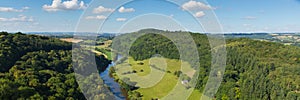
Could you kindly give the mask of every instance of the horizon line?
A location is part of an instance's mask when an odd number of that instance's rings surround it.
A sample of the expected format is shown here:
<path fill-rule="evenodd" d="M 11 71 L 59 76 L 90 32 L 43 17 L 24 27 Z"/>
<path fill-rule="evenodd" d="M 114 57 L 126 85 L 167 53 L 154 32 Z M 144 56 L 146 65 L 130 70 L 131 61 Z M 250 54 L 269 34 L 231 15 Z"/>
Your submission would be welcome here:
<path fill-rule="evenodd" d="M 21 31 L 0 31 L 0 32 L 15 33 L 19 32 L 27 34 L 32 33 L 95 33 L 102 34 L 106 33 L 111 34 L 120 34 L 129 33 L 133 33 L 131 32 L 126 32 L 122 33 L 114 32 L 84 32 L 68 31 L 26 31 L 28 32 L 24 31 L 23 32 Z M 293 31 L 277 32 L 265 32 L 261 31 L 263 32 L 221 32 L 218 34 L 229 34 L 244 33 L 250 34 L 253 33 L 262 33 L 275 34 L 290 33 L 300 33 L 300 32 Z M 175 31 L 171 31 L 169 32 L 174 32 L 179 31 L 186 32 L 199 33 L 208 34 L 215 33 L 219 33 L 217 32 L 207 32 L 191 31 L 187 31 L 177 30 L 173 30 Z M 161 31 L 165 31 L 167 30 L 163 30 Z M 136 32 L 138 32 L 137 30 Z"/>

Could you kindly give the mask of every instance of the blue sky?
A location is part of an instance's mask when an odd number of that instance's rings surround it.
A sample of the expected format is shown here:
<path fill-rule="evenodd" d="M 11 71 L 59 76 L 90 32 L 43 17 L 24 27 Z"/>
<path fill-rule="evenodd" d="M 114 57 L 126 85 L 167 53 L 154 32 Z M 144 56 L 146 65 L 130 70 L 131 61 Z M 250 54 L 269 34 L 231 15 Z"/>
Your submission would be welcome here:
<path fill-rule="evenodd" d="M 124 4 L 126 0 L 43 0 L 35 0 L 34 2 L 31 0 L 0 0 L 0 31 L 17 32 L 15 31 L 28 32 L 71 32 L 75 31 L 77 26 L 84 31 L 92 31 L 99 30 L 102 32 L 119 32 L 120 30 L 127 31 L 136 31 L 132 29 L 134 28 L 138 29 L 153 26 L 153 28 L 158 28 L 170 30 L 180 30 L 184 29 L 188 31 L 199 32 L 203 32 L 201 25 L 195 20 L 206 21 L 208 17 L 215 17 L 209 12 L 214 12 L 225 32 L 300 32 L 300 1 L 298 0 L 207 0 L 207 3 L 203 0 L 192 1 L 188 0 L 169 0 L 176 3 L 172 3 L 162 0 L 137 0 Z M 100 30 L 100 28 L 99 23 L 105 22 Z M 85 23 L 79 26 L 78 23 Z M 170 25 L 167 23 L 172 23 L 175 25 Z M 157 22 L 157 25 L 152 24 Z"/>

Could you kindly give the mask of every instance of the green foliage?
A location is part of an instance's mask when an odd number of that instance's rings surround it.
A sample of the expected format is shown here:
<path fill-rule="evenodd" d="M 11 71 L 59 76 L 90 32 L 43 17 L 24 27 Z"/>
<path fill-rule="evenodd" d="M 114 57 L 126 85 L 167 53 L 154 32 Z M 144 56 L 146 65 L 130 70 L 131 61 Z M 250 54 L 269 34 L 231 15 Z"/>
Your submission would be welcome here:
<path fill-rule="evenodd" d="M 226 69 L 222 83 L 216 95 L 216 99 L 232 100 L 245 99 L 268 99 L 299 99 L 300 89 L 300 73 L 299 75 L 300 69 L 296 67 L 300 65 L 300 48 L 293 46 L 287 46 L 277 43 L 266 42 L 253 40 L 244 38 L 238 39 L 227 39 L 227 54 Z M 155 34 L 146 34 L 135 41 L 132 45 L 129 54 L 136 60 L 142 60 L 151 58 L 155 54 L 159 54 L 166 58 L 175 59 L 179 59 L 178 51 L 174 44 L 164 36 Z M 196 89 L 203 91 L 204 88 L 208 79 L 211 63 L 211 54 L 209 42 L 206 36 L 202 34 L 191 33 L 192 36 L 198 48 L 200 61 L 200 67 L 199 71 L 198 82 L 196 85 Z M 139 33 L 132 33 L 133 35 L 128 36 L 132 36 Z M 179 75 L 176 71 L 175 75 Z M 116 41 L 117 43 L 122 42 Z"/>
<path fill-rule="evenodd" d="M 6 92 L 6 95 L 1 95 L 1 99 L 2 98 L 10 99 L 15 98 L 21 99 L 22 98 L 26 99 L 27 98 L 41 98 L 45 99 L 49 97 L 50 98 L 62 99 L 68 97 L 76 98 L 80 99 L 84 99 L 84 97 L 80 90 L 76 89 L 78 87 L 77 83 L 75 80 L 71 66 L 71 51 L 67 51 L 59 50 L 61 51 L 56 51 L 44 52 L 46 51 L 31 52 L 23 56 L 18 62 L 18 64 L 14 65 L 6 75 L 10 80 L 4 81 L 9 83 L 3 83 L 5 87 L 10 90 L 15 92 Z M 0 78 L 0 79 L 4 80 L 7 78 Z M 13 93 L 11 96 L 7 93 Z M 18 94 L 19 95 L 15 95 L 15 93 Z"/>
<path fill-rule="evenodd" d="M 19 32 L 15 34 L 9 34 L 5 32 L 1 32 L 0 41 L 0 47 L 1 45 L 0 52 L 0 72 L 4 72 L 9 70 L 15 63 L 21 57 L 27 53 L 30 52 L 42 50 L 48 51 L 53 50 L 70 50 L 72 47 L 73 46 L 69 43 L 63 42 L 57 39 L 40 36 L 30 35 L 26 35 Z"/>
<path fill-rule="evenodd" d="M 72 69 L 71 44 L 55 39 L 47 37 L 31 35 L 26 35 L 21 33 L 11 34 L 4 32 L 0 32 L 0 100 L 13 99 L 48 99 L 52 100 L 61 99 L 85 99 L 78 86 Z M 215 97 L 218 100 L 237 100 L 241 99 L 266 100 L 276 99 L 285 100 L 295 100 L 300 99 L 300 68 L 300 47 L 286 46 L 278 43 L 274 43 L 251 40 L 251 39 L 242 38 L 240 39 L 231 39 L 227 40 L 227 53 L 226 68 L 221 85 Z M 172 41 L 161 35 L 153 34 L 146 34 L 134 42 L 129 53 L 135 60 L 144 60 L 150 58 L 155 54 L 159 54 L 164 57 L 172 59 L 179 59 L 180 56 L 176 47 Z M 195 88 L 202 93 L 207 81 L 211 67 L 211 49 L 206 35 L 200 34 L 190 33 L 195 41 L 199 52 L 200 64 L 198 82 Z M 124 81 L 117 79 L 123 89 L 127 91 L 129 99 L 140 99 L 143 95 L 137 91 L 135 91 L 136 87 L 127 85 Z M 102 56 L 96 57 L 98 70 L 103 71 L 110 62 Z M 106 94 L 96 93 L 96 97 L 92 97 L 87 99 L 105 99 L 110 96 Z M 94 80 L 93 82 L 101 82 L 97 85 L 93 85 L 89 83 L 91 87 L 98 87 L 94 89 L 102 89 L 107 87 L 99 80 Z M 84 65 L 90 65 L 86 60 L 77 60 Z M 90 75 L 85 81 L 94 79 L 97 75 Z M 93 93 L 97 90 L 82 90 L 89 93 Z M 170 72 L 175 75 L 180 76 L 181 72 Z M 153 32 L 153 30 L 143 30 L 142 32 Z M 114 41 L 118 44 L 122 44 L 121 41 Z M 129 79 L 124 80 L 136 84 Z M 83 73 L 83 76 L 87 76 L 89 73 Z M 79 69 L 85 69 L 82 65 Z M 165 31 L 155 31 L 160 33 Z M 114 72 L 114 68 L 109 71 Z M 189 77 L 183 77 L 185 80 Z M 91 52 L 84 52 L 88 54 Z M 136 70 L 138 73 L 140 70 Z"/>
<path fill-rule="evenodd" d="M 104 53 L 107 57 L 107 59 L 112 60 L 113 59 L 112 55 L 112 51 L 109 49 L 100 48 L 96 48 L 94 49 L 102 53 Z"/>
<path fill-rule="evenodd" d="M 131 47 L 129 54 L 136 60 L 144 60 L 148 58 L 151 58 L 153 55 L 158 54 L 163 55 L 161 56 L 173 59 L 179 59 L 179 52 L 177 51 L 177 47 L 168 39 L 161 35 L 155 34 L 148 34 L 146 35 L 145 35 L 136 40 L 134 44 Z M 157 37 L 155 38 L 150 38 L 152 37 Z"/>
<path fill-rule="evenodd" d="M 31 35 L 27 35 L 20 33 L 10 34 L 1 31 L 0 36 L 0 46 L 1 44 L 0 53 L 0 100 L 32 99 L 45 99 L 54 100 L 60 99 L 75 100 L 73 99 L 85 100 L 86 99 L 78 85 L 75 78 L 72 66 L 72 51 L 70 50 L 72 46 L 70 43 L 63 42 L 59 40 L 53 38 Z M 96 59 L 99 71 L 103 71 L 110 62 L 102 56 L 97 56 Z M 106 88 L 106 85 L 100 84 L 97 89 Z M 101 96 L 97 95 L 101 99 L 105 99 L 106 94 L 101 94 Z M 84 62 L 81 64 L 86 65 L 90 62 Z M 93 89 L 92 89 L 86 92 L 93 92 Z M 95 82 L 101 81 L 103 80 L 95 80 Z M 92 97 L 88 99 L 93 99 L 96 97 Z M 88 54 L 92 52 L 87 52 Z"/>

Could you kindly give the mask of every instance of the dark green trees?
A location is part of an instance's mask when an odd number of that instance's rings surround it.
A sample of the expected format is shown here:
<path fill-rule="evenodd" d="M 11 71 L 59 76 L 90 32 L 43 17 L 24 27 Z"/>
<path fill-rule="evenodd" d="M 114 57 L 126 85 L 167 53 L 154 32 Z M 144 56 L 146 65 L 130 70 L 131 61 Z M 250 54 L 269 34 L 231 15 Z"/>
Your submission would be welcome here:
<path fill-rule="evenodd" d="M 42 50 L 48 51 L 53 50 L 70 50 L 72 47 L 70 43 L 64 42 L 61 41 L 57 39 L 40 36 L 19 34 L 9 34 L 5 32 L 2 32 L 0 35 L 0 47 L 1 45 L 0 52 L 0 63 L 1 69 L 0 67 L 0 72 L 4 72 L 9 70 L 11 66 L 15 65 L 14 64 L 17 60 L 28 52 L 30 52 Z"/>
<path fill-rule="evenodd" d="M 238 100 L 240 99 L 245 100 L 252 99 L 259 100 L 282 99 L 288 99 L 293 100 L 300 99 L 300 77 L 300 68 L 296 68 L 300 66 L 299 57 L 300 59 L 300 48 L 293 46 L 287 46 L 277 43 L 258 41 L 253 40 L 244 38 L 238 39 L 232 39 L 226 40 L 227 42 L 226 49 L 227 47 L 227 55 L 226 70 L 223 77 L 223 80 L 215 98 L 220 99 Z M 172 42 L 165 37 L 161 35 L 150 34 L 146 34 L 140 38 L 135 41 L 131 48 L 130 55 L 136 60 L 140 60 L 147 59 L 153 56 L 153 54 L 160 54 L 167 58 L 175 59 L 179 59 L 178 51 Z M 198 82 L 195 87 L 200 90 L 203 90 L 207 82 L 210 70 L 211 62 L 210 49 L 209 42 L 206 36 L 202 34 L 191 33 L 198 48 L 200 61 L 200 70 L 198 78 Z"/>
<path fill-rule="evenodd" d="M 73 100 L 75 99 L 80 100 L 84 100 L 86 99 L 78 85 L 76 81 L 74 72 L 72 67 L 72 47 L 71 43 L 63 42 L 57 39 L 46 37 L 31 35 L 27 35 L 19 33 L 15 34 L 9 34 L 1 31 L 0 36 L 0 99 L 3 100 L 30 99 L 39 99 L 60 100 L 64 99 Z M 99 71 L 103 71 L 110 62 L 109 60 L 102 56 L 98 56 L 94 58 L 96 58 Z M 101 84 L 94 89 L 100 89 L 107 88 L 105 85 Z M 105 94 L 97 94 L 97 98 L 102 99 L 106 97 Z M 101 80 L 95 80 L 95 82 L 104 82 Z M 94 92 L 91 89 L 90 92 Z M 96 97 L 91 97 L 92 99 Z M 98 77 L 100 76 L 96 74 Z"/>

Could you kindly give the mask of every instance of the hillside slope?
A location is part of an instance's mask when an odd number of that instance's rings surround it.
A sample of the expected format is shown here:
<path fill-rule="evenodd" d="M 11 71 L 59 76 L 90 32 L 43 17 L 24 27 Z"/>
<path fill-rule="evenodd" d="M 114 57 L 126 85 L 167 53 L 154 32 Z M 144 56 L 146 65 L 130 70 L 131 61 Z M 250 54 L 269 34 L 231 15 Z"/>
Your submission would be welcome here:
<path fill-rule="evenodd" d="M 10 34 L 3 32 L 0 35 L 0 46 L 1 44 L 0 53 L 0 100 L 14 100 L 19 99 L 23 100 L 28 99 L 33 99 L 44 100 L 42 99 L 59 100 L 66 99 L 71 100 L 78 99 L 76 100 L 95 99 L 107 99 L 108 97 L 112 97 L 112 94 L 106 93 L 106 94 L 96 92 L 103 90 L 107 90 L 108 88 L 102 80 L 95 80 L 96 77 L 99 77 L 99 74 L 94 74 L 90 75 L 85 73 L 79 75 L 75 74 L 80 78 L 84 78 L 83 81 L 88 82 L 94 82 L 92 83 L 85 83 L 92 87 L 97 87 L 97 88 L 86 90 L 85 88 L 81 89 L 76 81 L 75 76 L 73 69 L 72 62 L 72 44 L 58 40 L 58 39 L 40 36 L 32 35 L 27 35 L 20 33 L 14 34 Z M 97 56 L 95 58 L 97 66 L 99 71 L 103 71 L 110 64 L 110 60 L 108 60 L 103 56 Z M 83 62 L 79 58 L 74 60 L 82 63 L 79 63 L 84 66 L 79 66 L 79 70 L 92 62 Z M 92 52 L 88 51 L 81 50 L 81 52 L 86 52 L 86 54 L 92 54 Z M 88 97 L 89 98 L 85 98 L 86 95 L 83 95 L 82 91 L 86 92 Z M 81 56 L 85 56 L 82 53 Z M 98 84 L 95 85 L 96 81 Z"/>
<path fill-rule="evenodd" d="M 259 99 L 263 100 L 268 99 L 300 99 L 300 80 L 299 76 L 300 69 L 296 67 L 300 65 L 300 47 L 287 46 L 277 43 L 266 42 L 253 40 L 244 38 L 239 39 L 231 39 L 227 40 L 227 62 L 226 69 L 222 83 L 216 95 L 215 99 L 228 99 L 232 100 L 243 99 Z M 156 32 L 149 32 L 149 33 L 141 37 L 134 42 L 130 48 L 129 56 L 130 56 L 136 60 L 143 60 L 148 59 L 155 54 L 159 54 L 166 58 L 177 59 L 180 57 L 176 48 L 172 41 L 161 35 L 151 34 Z M 195 41 L 198 48 L 200 61 L 200 73 L 198 82 L 196 86 L 197 90 L 203 91 L 207 81 L 210 70 L 211 59 L 209 42 L 206 35 L 195 33 L 190 33 Z M 130 39 L 135 34 L 141 34 L 137 32 L 130 35 L 126 34 L 120 36 L 119 41 L 116 41 L 116 43 Z"/>

